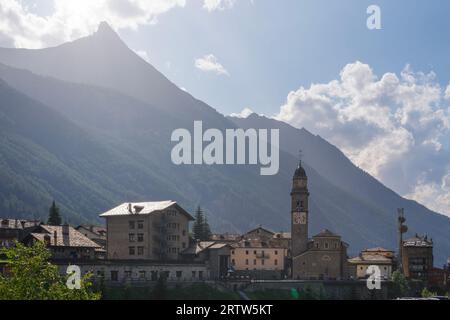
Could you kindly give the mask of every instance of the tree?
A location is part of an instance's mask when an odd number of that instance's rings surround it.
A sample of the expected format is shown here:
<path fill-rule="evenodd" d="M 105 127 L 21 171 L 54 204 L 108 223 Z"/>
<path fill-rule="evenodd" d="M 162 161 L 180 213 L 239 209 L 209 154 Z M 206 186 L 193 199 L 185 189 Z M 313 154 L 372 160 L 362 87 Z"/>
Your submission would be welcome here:
<path fill-rule="evenodd" d="M 207 218 L 204 213 L 200 206 L 197 208 L 196 215 L 196 220 L 193 227 L 193 235 L 195 240 L 202 241 L 206 241 L 210 240 L 211 236 L 211 231 L 208 222 Z"/>
<path fill-rule="evenodd" d="M 60 275 L 58 271 L 58 267 L 48 262 L 50 253 L 43 243 L 37 242 L 31 247 L 25 246 L 17 241 L 14 247 L 1 249 L 0 253 L 5 254 L 8 268 L 8 274 L 4 277 L 0 276 L 0 297 L 4 300 L 96 300 L 100 299 L 100 295 L 91 290 L 92 284 L 89 280 L 91 275 L 84 276 L 81 280 L 81 289 L 70 290 L 66 284 L 67 278 Z"/>
<path fill-rule="evenodd" d="M 403 297 L 408 294 L 409 290 L 410 290 L 409 285 L 407 280 L 403 274 L 397 270 L 397 271 L 393 272 L 392 276 L 393 288 L 393 295 L 396 297 Z"/>
<path fill-rule="evenodd" d="M 59 207 L 57 207 L 55 201 L 53 201 L 52 205 L 49 209 L 48 225 L 55 226 L 59 226 L 62 224 L 62 220 L 59 211 Z"/>
<path fill-rule="evenodd" d="M 421 293 L 422 298 L 429 298 L 437 296 L 437 293 L 431 291 L 426 288 L 424 288 Z"/>

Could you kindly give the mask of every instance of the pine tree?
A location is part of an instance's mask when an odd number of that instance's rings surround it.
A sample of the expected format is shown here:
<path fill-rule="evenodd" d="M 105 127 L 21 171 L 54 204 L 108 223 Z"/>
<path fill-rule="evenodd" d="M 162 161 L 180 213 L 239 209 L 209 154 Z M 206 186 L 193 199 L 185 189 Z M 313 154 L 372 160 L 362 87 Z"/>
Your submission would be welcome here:
<path fill-rule="evenodd" d="M 59 212 L 59 208 L 56 205 L 55 201 L 53 201 L 52 205 L 49 210 L 48 225 L 57 226 L 61 225 L 62 224 L 62 220 Z"/>
<path fill-rule="evenodd" d="M 210 240 L 212 235 L 209 223 L 207 218 L 206 215 L 204 219 L 203 234 L 203 240 L 206 241 Z"/>
<path fill-rule="evenodd" d="M 202 210 L 200 206 L 197 209 L 195 219 L 196 219 L 193 228 L 193 235 L 195 240 L 202 241 L 204 237 L 203 235 L 205 234 L 203 233 L 204 227 L 204 215 Z"/>

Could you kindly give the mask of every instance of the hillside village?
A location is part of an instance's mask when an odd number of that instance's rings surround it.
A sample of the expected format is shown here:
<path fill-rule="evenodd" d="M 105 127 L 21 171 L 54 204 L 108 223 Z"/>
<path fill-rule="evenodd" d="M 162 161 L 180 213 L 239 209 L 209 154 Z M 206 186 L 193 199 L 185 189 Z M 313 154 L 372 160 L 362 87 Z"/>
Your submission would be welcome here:
<path fill-rule="evenodd" d="M 450 289 L 450 260 L 441 268 L 434 265 L 433 254 L 434 243 L 431 237 L 418 235 L 403 240 L 403 234 L 407 231 L 405 215 L 400 209 L 398 221 L 400 254 L 399 249 L 378 247 L 364 249 L 358 256 L 349 257 L 347 251 L 350 245 L 339 235 L 326 229 L 310 237 L 308 230 L 310 214 L 309 203 L 308 178 L 301 161 L 293 174 L 291 197 L 291 232 L 275 232 L 261 226 L 242 234 L 214 234 L 207 230 L 198 230 L 203 226 L 207 226 L 207 222 L 195 225 L 192 234 L 191 225 L 195 218 L 175 201 L 136 203 L 125 203 L 99 215 L 105 219 L 105 227 L 89 225 L 73 227 L 66 224 L 47 225 L 40 222 L 4 218 L 0 219 L 0 247 L 11 247 L 17 240 L 29 246 L 38 241 L 44 243 L 51 252 L 51 259 L 64 273 L 68 265 L 74 264 L 80 266 L 83 273 L 93 272 L 94 280 L 118 287 L 126 285 L 144 286 L 153 284 L 162 277 L 170 283 L 189 283 L 204 282 L 217 283 L 234 290 L 256 284 L 260 287 L 285 289 L 310 283 L 344 288 L 356 287 L 367 295 L 366 280 L 370 275 L 367 271 L 370 266 L 377 266 L 380 271 L 379 280 L 386 284 L 390 282 L 396 270 L 401 272 L 409 281 L 415 281 L 425 287 L 444 291 Z M 7 263 L 0 260 L 0 272 L 7 274 Z M 197 219 L 203 219 L 200 208 L 197 213 Z"/>

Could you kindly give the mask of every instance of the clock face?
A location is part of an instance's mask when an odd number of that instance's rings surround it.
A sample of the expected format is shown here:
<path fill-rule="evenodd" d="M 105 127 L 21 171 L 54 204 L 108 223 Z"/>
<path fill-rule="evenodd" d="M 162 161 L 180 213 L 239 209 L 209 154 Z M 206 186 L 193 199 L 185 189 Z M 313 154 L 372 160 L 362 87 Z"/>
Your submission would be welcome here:
<path fill-rule="evenodd" d="M 296 224 L 300 224 L 305 225 L 307 223 L 307 219 L 306 212 L 294 212 L 293 219 L 293 223 Z"/>

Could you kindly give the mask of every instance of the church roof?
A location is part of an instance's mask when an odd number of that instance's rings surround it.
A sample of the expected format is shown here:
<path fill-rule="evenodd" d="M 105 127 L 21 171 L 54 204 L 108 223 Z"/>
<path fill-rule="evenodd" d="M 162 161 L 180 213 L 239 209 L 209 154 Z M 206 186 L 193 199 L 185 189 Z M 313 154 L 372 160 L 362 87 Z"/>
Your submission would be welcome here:
<path fill-rule="evenodd" d="M 319 234 L 318 234 L 314 236 L 313 237 L 313 238 L 318 237 L 340 237 L 340 236 L 334 233 L 327 229 L 322 230 Z"/>
<path fill-rule="evenodd" d="M 306 173 L 303 167 L 302 166 L 301 162 L 300 162 L 294 174 L 294 178 L 307 178 Z"/>

